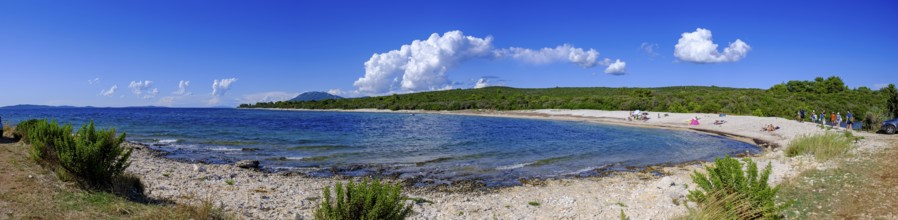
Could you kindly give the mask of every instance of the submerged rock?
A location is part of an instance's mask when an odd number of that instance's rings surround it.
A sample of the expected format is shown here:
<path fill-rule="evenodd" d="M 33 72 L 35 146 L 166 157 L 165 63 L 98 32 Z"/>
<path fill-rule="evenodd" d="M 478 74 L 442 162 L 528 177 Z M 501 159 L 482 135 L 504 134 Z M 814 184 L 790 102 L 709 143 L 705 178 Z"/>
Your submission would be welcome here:
<path fill-rule="evenodd" d="M 242 160 L 240 161 L 239 161 L 234 164 L 236 167 L 248 169 L 258 169 L 260 164 L 261 163 L 257 160 Z"/>

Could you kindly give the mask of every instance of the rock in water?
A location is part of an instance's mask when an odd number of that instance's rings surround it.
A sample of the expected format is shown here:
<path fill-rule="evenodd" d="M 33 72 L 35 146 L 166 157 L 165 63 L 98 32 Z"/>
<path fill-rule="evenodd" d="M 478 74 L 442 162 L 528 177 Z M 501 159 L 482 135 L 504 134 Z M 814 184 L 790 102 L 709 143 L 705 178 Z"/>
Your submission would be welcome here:
<path fill-rule="evenodd" d="M 236 162 L 235 165 L 240 168 L 251 169 L 258 169 L 259 167 L 260 162 L 256 160 L 243 160 Z"/>

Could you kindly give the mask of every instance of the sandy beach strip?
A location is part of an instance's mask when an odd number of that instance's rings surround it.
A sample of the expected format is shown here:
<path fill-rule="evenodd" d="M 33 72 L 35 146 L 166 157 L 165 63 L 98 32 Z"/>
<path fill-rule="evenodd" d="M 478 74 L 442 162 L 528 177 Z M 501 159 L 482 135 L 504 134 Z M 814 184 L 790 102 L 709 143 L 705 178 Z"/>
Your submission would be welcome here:
<path fill-rule="evenodd" d="M 703 171 L 703 164 L 684 165 L 658 168 L 662 176 L 638 172 L 622 172 L 603 177 L 552 179 L 519 186 L 488 190 L 458 192 L 428 188 L 407 188 L 409 196 L 433 201 L 414 205 L 414 219 L 609 219 L 618 217 L 621 210 L 634 219 L 667 219 L 686 213 L 684 204 L 686 192 L 694 187 L 689 176 L 693 171 Z M 309 219 L 318 204 L 322 188 L 347 179 L 342 177 L 328 178 L 314 178 L 286 173 L 267 173 L 238 168 L 232 165 L 214 165 L 182 163 L 160 157 L 157 151 L 135 144 L 130 145 L 136 148 L 132 157 L 132 164 L 127 171 L 142 176 L 149 196 L 187 203 L 193 203 L 203 199 L 210 200 L 239 215 L 259 219 L 292 219 L 298 217 Z M 398 111 L 363 109 L 359 110 L 336 110 L 348 112 L 414 113 L 467 115 L 557 120 L 568 120 L 631 126 L 689 130 L 722 135 L 748 142 L 761 142 L 781 147 L 766 150 L 763 154 L 754 156 L 759 165 L 769 164 L 774 168 L 769 183 L 777 184 L 807 169 L 825 169 L 832 164 L 820 163 L 807 156 L 786 158 L 781 149 L 793 139 L 803 135 L 821 134 L 825 132 L 814 124 L 773 117 L 735 116 L 721 117 L 717 114 L 649 112 L 649 121 L 626 121 L 628 111 L 568 110 L 479 111 Z M 874 151 L 887 146 L 878 135 L 855 131 L 856 136 L 865 137 L 854 151 Z M 760 131 L 766 124 L 773 124 L 782 128 L 773 132 Z M 688 125 L 688 119 L 700 117 L 700 125 Z M 723 125 L 713 125 L 714 120 L 727 120 Z M 539 206 L 528 205 L 529 202 L 539 202 Z"/>

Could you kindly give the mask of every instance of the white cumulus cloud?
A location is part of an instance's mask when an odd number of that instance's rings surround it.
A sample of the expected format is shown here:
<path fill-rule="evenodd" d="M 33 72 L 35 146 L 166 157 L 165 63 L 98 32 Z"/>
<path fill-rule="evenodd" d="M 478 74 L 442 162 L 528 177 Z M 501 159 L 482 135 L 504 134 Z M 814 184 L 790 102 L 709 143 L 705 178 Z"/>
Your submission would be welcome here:
<path fill-rule="evenodd" d="M 359 90 L 347 90 L 335 89 L 331 89 L 326 92 L 332 95 L 340 96 L 345 98 L 348 97 L 357 97 L 361 96 Z"/>
<path fill-rule="evenodd" d="M 213 81 L 212 90 L 213 88 L 212 95 L 215 96 L 222 96 L 229 90 L 232 83 L 238 80 L 237 78 L 226 78 L 228 79 L 214 80 Z"/>
<path fill-rule="evenodd" d="M 443 87 L 449 83 L 445 75 L 446 71 L 464 60 L 479 57 L 488 57 L 493 56 L 492 45 L 492 37 L 480 38 L 465 35 L 460 31 L 451 31 L 441 35 L 435 33 L 425 40 L 415 40 L 410 44 L 401 46 L 400 49 L 373 55 L 365 64 L 365 76 L 358 79 L 354 84 L 360 91 L 370 93 L 386 93 L 394 89 L 398 80 L 400 90 L 431 90 Z"/>
<path fill-rule="evenodd" d="M 100 95 L 109 97 L 113 95 L 117 90 L 118 89 L 117 85 L 113 85 L 112 87 L 107 90 L 108 89 L 102 89 Z"/>
<path fill-rule="evenodd" d="M 147 99 L 155 97 L 158 93 L 158 89 L 154 88 L 152 88 L 152 81 L 146 80 L 142 81 L 133 81 L 127 86 L 131 89 L 132 93 L 139 97 L 141 97 L 145 99 Z"/>
<path fill-rule="evenodd" d="M 230 89 L 231 84 L 238 80 L 237 78 L 225 78 L 227 79 L 213 80 L 212 91 L 212 97 L 209 101 L 210 104 L 218 104 L 220 101 L 220 97 L 224 96 L 226 92 Z"/>
<path fill-rule="evenodd" d="M 246 94 L 237 100 L 241 103 L 249 103 L 268 102 L 272 102 L 283 101 L 291 99 L 299 95 L 299 93 L 284 92 L 278 91 L 274 91 L 272 92 L 267 92 L 251 94 Z"/>
<path fill-rule="evenodd" d="M 604 73 L 608 74 L 617 75 L 621 75 L 626 74 L 626 62 L 624 62 L 619 59 L 616 60 L 616 61 L 612 63 L 605 69 Z"/>
<path fill-rule="evenodd" d="M 178 88 L 179 89 L 174 92 L 171 94 L 178 95 L 191 95 L 192 93 L 186 90 L 189 87 L 190 81 L 181 80 L 179 83 Z"/>
<path fill-rule="evenodd" d="M 527 62 L 541 64 L 560 62 L 566 61 L 585 68 L 595 67 L 597 65 L 602 64 L 600 59 L 598 60 L 599 53 L 594 49 L 586 50 L 582 48 L 577 48 L 569 44 L 565 44 L 552 48 L 543 48 L 539 50 L 535 50 L 523 48 L 513 47 L 506 49 L 498 50 L 498 56 L 503 57 L 509 57 Z"/>
<path fill-rule="evenodd" d="M 710 30 L 701 28 L 697 28 L 695 32 L 689 32 L 683 33 L 675 47 L 674 56 L 680 60 L 695 63 L 708 63 L 735 62 L 745 58 L 751 49 L 749 45 L 739 39 L 737 39 L 724 49 L 722 53 L 718 51 L 718 45 L 712 42 L 712 34 Z"/>
<path fill-rule="evenodd" d="M 480 78 L 475 84 L 473 88 L 477 89 L 479 88 L 483 88 L 489 86 L 489 85 L 486 78 Z"/>
<path fill-rule="evenodd" d="M 371 94 L 377 94 L 400 93 L 427 90 L 440 90 L 453 88 L 453 83 L 447 78 L 447 71 L 465 61 L 473 59 L 486 59 L 509 58 L 525 62 L 538 64 L 560 62 L 569 62 L 585 68 L 590 68 L 599 65 L 607 66 L 611 64 L 610 59 L 599 59 L 599 52 L 594 49 L 577 48 L 569 44 L 564 44 L 553 48 L 531 49 L 515 47 L 497 49 L 492 45 L 493 39 L 490 35 L 482 38 L 464 35 L 461 31 L 456 30 L 447 32 L 442 35 L 434 33 L 424 40 L 414 40 L 410 44 L 402 45 L 399 49 L 386 52 L 373 54 L 364 64 L 365 68 L 365 75 L 353 83 L 358 93 Z"/>
<path fill-rule="evenodd" d="M 659 45 L 656 43 L 652 43 L 644 42 L 640 45 L 640 49 L 644 51 L 649 57 L 651 59 L 660 55 L 657 51 L 659 49 Z"/>

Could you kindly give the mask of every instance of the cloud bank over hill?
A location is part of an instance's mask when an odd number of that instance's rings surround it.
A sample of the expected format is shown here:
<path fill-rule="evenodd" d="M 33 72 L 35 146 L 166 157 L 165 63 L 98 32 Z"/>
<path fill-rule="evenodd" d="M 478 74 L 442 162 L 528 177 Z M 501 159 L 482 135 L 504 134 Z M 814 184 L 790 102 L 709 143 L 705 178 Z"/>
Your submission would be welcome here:
<path fill-rule="evenodd" d="M 464 35 L 461 31 L 456 30 L 447 32 L 442 35 L 434 33 L 424 40 L 414 40 L 409 44 L 403 45 L 398 49 L 382 53 L 373 54 L 369 60 L 364 63 L 365 69 L 365 75 L 353 83 L 359 93 L 370 94 L 382 94 L 394 92 L 406 92 L 451 89 L 453 84 L 446 75 L 448 71 L 466 61 L 476 59 L 485 59 L 490 60 L 507 58 L 533 64 L 544 64 L 566 62 L 585 68 L 592 68 L 598 66 L 607 66 L 606 73 L 625 74 L 625 63 L 618 60 L 614 62 L 607 58 L 599 59 L 600 53 L 594 49 L 577 48 L 569 44 L 560 45 L 553 48 L 532 49 L 516 47 L 502 48 L 494 48 L 492 36 L 478 37 Z"/>

